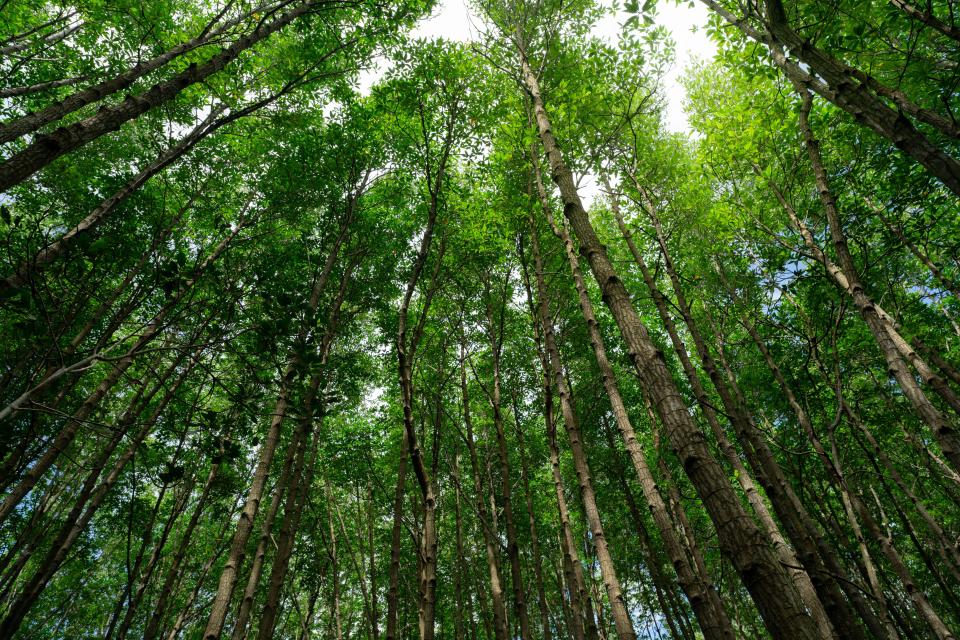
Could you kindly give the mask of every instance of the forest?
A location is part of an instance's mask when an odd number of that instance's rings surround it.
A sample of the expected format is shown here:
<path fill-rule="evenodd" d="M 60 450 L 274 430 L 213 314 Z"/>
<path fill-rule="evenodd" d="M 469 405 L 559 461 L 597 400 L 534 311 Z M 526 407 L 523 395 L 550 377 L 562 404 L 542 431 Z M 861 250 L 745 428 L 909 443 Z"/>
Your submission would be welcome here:
<path fill-rule="evenodd" d="M 638 640 L 956 640 L 960 634 L 960 1 L 928 0 L 469 0 L 476 34 L 468 41 L 417 35 L 437 0 L 0 0 L 0 639 Z M 681 69 L 682 107 L 666 98 L 678 44 L 657 13 L 678 5 L 700 7 L 714 52 Z M 682 108 L 690 130 L 675 132 L 664 123 Z"/>

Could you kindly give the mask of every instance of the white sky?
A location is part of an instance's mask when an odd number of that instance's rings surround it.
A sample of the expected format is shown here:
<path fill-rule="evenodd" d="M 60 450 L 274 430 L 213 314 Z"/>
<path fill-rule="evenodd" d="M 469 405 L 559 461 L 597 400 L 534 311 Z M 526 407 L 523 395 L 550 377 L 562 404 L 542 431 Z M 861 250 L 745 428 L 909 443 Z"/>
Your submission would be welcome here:
<path fill-rule="evenodd" d="M 691 7 L 685 2 L 679 6 L 672 0 L 659 0 L 658 7 L 657 23 L 668 28 L 676 45 L 676 60 L 665 79 L 665 91 L 668 101 L 665 117 L 665 126 L 672 131 L 688 131 L 688 123 L 682 107 L 684 92 L 678 81 L 684 69 L 695 59 L 707 60 L 715 54 L 715 46 L 708 38 L 703 28 L 707 21 L 707 10 L 702 4 L 696 3 Z M 443 37 L 453 41 L 469 42 L 477 36 L 476 25 L 480 24 L 479 19 L 472 15 L 464 0 L 441 0 L 432 17 L 423 20 L 414 31 L 415 36 L 429 38 Z M 595 34 L 612 42 L 616 41 L 627 14 L 622 13 L 617 16 L 610 15 L 601 20 L 594 30 Z M 374 81 L 372 74 L 368 82 Z"/>

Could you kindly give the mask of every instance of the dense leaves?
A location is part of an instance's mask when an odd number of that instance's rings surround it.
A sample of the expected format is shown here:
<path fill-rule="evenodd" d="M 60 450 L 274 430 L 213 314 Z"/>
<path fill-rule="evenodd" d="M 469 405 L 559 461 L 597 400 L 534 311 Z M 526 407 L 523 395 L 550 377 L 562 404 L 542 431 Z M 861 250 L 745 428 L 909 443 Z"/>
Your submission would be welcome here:
<path fill-rule="evenodd" d="M 0 0 L 0 622 L 0 636 L 22 638 L 330 638 L 575 639 L 692 638 L 953 639 L 960 628 L 960 123 L 956 121 L 960 26 L 952 2 L 733 2 L 705 0 L 719 54 L 684 73 L 689 133 L 666 131 L 664 82 L 674 48 L 652 2 L 474 2 L 479 37 L 467 44 L 413 36 L 432 3 L 337 0 L 188 2 Z M 615 39 L 594 36 L 600 19 L 623 23 Z"/>

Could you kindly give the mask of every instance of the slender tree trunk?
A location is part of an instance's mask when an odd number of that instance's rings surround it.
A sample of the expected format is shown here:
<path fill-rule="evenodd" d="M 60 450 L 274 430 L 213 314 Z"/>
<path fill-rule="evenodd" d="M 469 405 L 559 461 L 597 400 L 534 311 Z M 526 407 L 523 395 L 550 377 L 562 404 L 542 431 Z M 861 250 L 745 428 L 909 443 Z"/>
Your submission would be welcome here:
<path fill-rule="evenodd" d="M 391 553 L 388 574 L 386 640 L 395 640 L 399 639 L 398 628 L 399 606 L 399 585 L 401 542 L 401 536 L 403 524 L 403 509 L 406 486 L 406 475 L 409 447 L 406 429 L 402 428 L 398 465 L 398 475 L 394 498 L 393 519 L 391 538 Z"/>
<path fill-rule="evenodd" d="M 339 559 L 337 545 L 336 530 L 334 524 L 333 506 L 331 502 L 331 494 L 327 492 L 327 502 L 328 532 L 327 549 L 331 562 L 331 620 L 334 630 L 336 640 L 343 640 L 343 629 L 340 605 L 340 582 Z"/>
<path fill-rule="evenodd" d="M 659 412 L 671 442 L 717 529 L 721 549 L 730 560 L 757 604 L 766 625 L 776 640 L 818 639 L 819 634 L 792 582 L 763 535 L 746 512 L 709 449 L 704 436 L 692 419 L 669 372 L 661 352 L 654 346 L 633 305 L 628 292 L 616 273 L 583 208 L 570 170 L 563 160 L 540 95 L 539 84 L 525 57 L 521 55 L 522 77 L 534 104 L 534 111 L 541 141 L 548 157 L 554 181 L 559 187 L 566 215 L 581 245 L 581 253 L 586 256 L 604 298 L 620 329 L 645 391 Z"/>
<path fill-rule="evenodd" d="M 563 372 L 549 309 L 548 295 L 543 274 L 543 268 L 536 230 L 531 213 L 530 225 L 531 231 L 530 235 L 535 263 L 535 276 L 539 301 L 540 324 L 543 329 L 544 340 L 554 379 L 554 383 L 561 401 L 561 410 L 570 445 L 587 521 L 591 529 L 593 545 L 596 551 L 604 584 L 613 615 L 618 637 L 622 640 L 634 640 L 636 636 L 605 536 L 595 496 L 589 467 L 581 436 L 577 417 L 574 411 L 571 393 Z"/>
<path fill-rule="evenodd" d="M 207 505 L 211 490 L 219 472 L 221 462 L 212 463 L 202 490 L 168 568 L 162 585 L 152 611 L 147 622 L 143 636 L 144 640 L 156 640 L 169 602 L 173 594 L 173 587 L 179 575 L 180 569 L 189 547 L 194 532 Z M 222 449 L 219 455 L 224 455 Z"/>
<path fill-rule="evenodd" d="M 459 451 L 454 450 L 451 473 L 453 477 L 455 488 L 454 513 L 455 517 L 455 536 L 456 562 L 453 575 L 453 583 L 455 604 L 454 617 L 454 640 L 465 640 L 465 629 L 464 586 L 463 573 L 468 565 L 464 551 L 463 530 L 461 512 L 461 500 L 462 496 L 459 467 Z"/>
<path fill-rule="evenodd" d="M 374 502 L 374 492 L 372 482 L 368 482 L 367 501 L 368 505 L 367 522 L 368 544 L 370 555 L 369 564 L 371 602 L 371 627 L 373 640 L 379 640 L 380 631 L 379 626 L 377 571 L 376 570 L 376 548 L 374 540 L 375 524 L 374 518 L 376 506 Z"/>
<path fill-rule="evenodd" d="M 493 411 L 493 419 L 496 432 L 497 448 L 500 465 L 502 504 L 507 536 L 507 554 L 510 560 L 514 610 L 519 622 L 521 640 L 528 640 L 532 639 L 521 570 L 519 547 L 512 503 L 512 478 L 502 410 L 501 373 L 501 355 L 503 340 L 503 313 L 499 325 L 499 336 L 492 309 L 488 302 L 486 311 L 493 363 L 493 381 L 490 399 Z M 510 290 L 505 285 L 505 295 Z"/>
<path fill-rule="evenodd" d="M 285 369 L 280 379 L 278 397 L 273 409 L 271 421 L 259 452 L 257 464 L 250 487 L 233 536 L 228 557 L 219 577 L 217 590 L 210 606 L 210 613 L 203 636 L 203 640 L 216 640 L 220 636 L 246 553 L 247 542 L 253 527 L 266 484 L 274 454 L 280 438 L 292 388 L 298 376 L 297 370 L 299 365 L 295 351 L 290 355 Z M 312 319 L 316 312 L 321 294 L 325 289 L 353 219 L 353 206 L 360 194 L 359 190 L 349 195 L 347 212 L 322 269 L 314 284 L 308 307 L 308 316 Z M 307 337 L 307 324 L 304 324 L 297 337 L 297 344 L 303 344 Z"/>
<path fill-rule="evenodd" d="M 176 640 L 185 624 L 193 606 L 211 570 L 226 549 L 222 545 L 223 541 L 236 510 L 232 509 L 230 513 L 225 526 L 214 542 L 214 551 L 200 569 L 198 578 L 181 608 L 170 630 L 166 635 L 166 640 Z"/>
<path fill-rule="evenodd" d="M 596 640 L 598 635 L 595 618 L 593 614 L 592 599 L 587 587 L 573 531 L 560 467 L 555 427 L 548 434 L 552 474 L 558 502 L 558 510 L 561 526 L 560 538 L 564 565 L 564 582 L 567 586 L 568 596 L 572 617 L 570 622 L 575 640 Z M 555 423 L 551 415 L 551 424 Z"/>
<path fill-rule="evenodd" d="M 605 428 L 608 444 L 616 460 L 611 474 L 616 477 L 635 528 L 645 553 L 645 562 L 650 575 L 656 600 L 671 632 L 674 637 L 690 640 L 694 635 L 683 611 L 676 607 L 676 601 L 672 596 L 673 588 L 662 567 L 661 560 L 648 531 L 642 514 L 629 482 L 626 468 L 618 454 L 612 430 Z M 690 555 L 700 553 L 699 548 L 685 549 L 680 550 Z M 680 561 L 689 564 L 687 555 L 683 555 Z M 653 612 L 652 603 L 648 601 L 648 608 Z M 678 540 L 674 530 L 673 537 Z"/>
<path fill-rule="evenodd" d="M 409 308 L 430 251 L 438 213 L 446 166 L 452 147 L 457 110 L 453 109 L 448 118 L 439 164 L 435 172 L 428 170 L 430 197 L 426 225 L 398 313 L 398 328 L 395 342 L 404 426 L 414 473 L 423 499 L 423 527 L 420 552 L 421 563 L 419 580 L 421 599 L 419 610 L 420 640 L 433 640 L 435 632 L 434 627 L 438 538 L 435 487 L 425 461 L 425 455 L 417 436 L 413 414 L 414 392 L 412 371 L 415 353 L 423 334 L 424 326 L 432 297 L 435 292 L 445 244 L 442 240 L 432 280 L 424 297 L 420 319 L 409 339 L 407 335 Z M 425 137 L 429 132 L 423 131 Z"/>
<path fill-rule="evenodd" d="M 533 557 L 535 579 L 541 623 L 541 634 L 542 640 L 552 640 L 552 630 L 549 613 L 549 606 L 546 598 L 542 560 L 542 554 L 533 500 L 529 482 L 528 463 L 526 456 L 522 428 L 519 421 L 519 412 L 516 407 L 516 399 L 514 395 L 514 410 L 516 435 L 521 465 L 521 478 L 523 485 L 529 522 L 531 545 L 531 553 Z"/>
<path fill-rule="evenodd" d="M 308 441 L 312 419 L 305 418 L 301 427 L 300 441 L 296 450 L 292 481 L 287 492 L 284 508 L 284 515 L 268 582 L 267 593 L 258 626 L 257 639 L 264 640 L 272 637 L 279 613 L 281 595 L 289 566 L 289 561 L 293 551 L 302 510 L 307 494 L 313 483 L 315 463 L 319 434 L 314 434 L 310 453 L 307 457 Z"/>
<path fill-rule="evenodd" d="M 577 291 L 581 311 L 604 386 L 615 420 L 640 482 L 642 490 L 682 589 L 692 606 L 705 637 L 711 640 L 715 639 L 732 640 L 735 635 L 718 596 L 711 586 L 699 580 L 689 564 L 669 517 L 663 500 L 637 438 L 622 398 L 606 349 L 572 241 L 565 228 L 555 222 L 547 194 L 541 176 L 540 166 L 536 154 L 532 155 L 535 180 L 543 211 L 554 233 L 564 245 L 566 256 Z M 531 229 L 531 238 L 537 232 Z"/>
<path fill-rule="evenodd" d="M 494 631 L 497 640 L 506 640 L 510 638 L 509 626 L 504 599 L 504 593 L 497 551 L 497 529 L 485 504 L 481 472 L 476 450 L 470 406 L 470 399 L 465 370 L 466 351 L 465 345 L 461 344 L 460 371 L 460 380 L 466 443 L 468 448 L 480 527 L 483 535 L 490 580 Z"/>
<path fill-rule="evenodd" d="M 298 429 L 295 433 L 294 438 L 287 450 L 281 469 L 281 474 L 272 492 L 271 501 L 261 523 L 261 531 L 245 587 L 236 616 L 231 636 L 233 640 L 244 640 L 247 636 L 247 629 L 253 609 L 256 593 L 266 560 L 267 551 L 272 535 L 273 525 L 284 497 L 288 490 L 290 477 L 294 469 L 295 455 L 301 446 L 302 430 Z"/>

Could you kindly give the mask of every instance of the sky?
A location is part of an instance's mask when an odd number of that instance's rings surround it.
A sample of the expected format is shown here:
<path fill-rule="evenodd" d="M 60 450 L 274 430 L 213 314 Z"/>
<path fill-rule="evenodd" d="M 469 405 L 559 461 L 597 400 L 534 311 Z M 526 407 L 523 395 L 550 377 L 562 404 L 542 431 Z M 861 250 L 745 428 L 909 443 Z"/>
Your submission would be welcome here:
<path fill-rule="evenodd" d="M 673 0 L 658 0 L 656 22 L 668 29 L 675 43 L 675 61 L 663 80 L 666 103 L 663 125 L 671 132 L 691 133 L 683 107 L 684 91 L 679 81 L 685 69 L 696 60 L 709 60 L 716 52 L 715 46 L 705 33 L 708 11 L 700 2 L 678 4 Z M 414 37 L 440 38 L 467 43 L 478 38 L 481 20 L 470 12 L 466 0 L 440 0 L 431 17 L 421 20 L 413 32 Z M 594 27 L 593 34 L 615 43 L 628 14 L 622 12 L 618 15 L 607 15 Z M 585 206 L 589 209 L 594 201 L 602 195 L 599 181 L 592 175 L 578 176 L 578 190 Z M 361 72 L 359 83 L 360 90 L 365 93 L 385 71 L 382 59 L 371 68 Z"/>
<path fill-rule="evenodd" d="M 670 131 L 683 132 L 690 130 L 682 107 L 684 92 L 678 81 L 684 70 L 694 59 L 708 60 L 715 54 L 715 48 L 703 29 L 707 21 L 707 9 L 699 3 L 677 5 L 673 0 L 661 0 L 658 4 L 657 23 L 666 27 L 671 33 L 676 45 L 676 61 L 664 80 L 667 100 L 665 124 Z M 413 33 L 417 36 L 427 38 L 443 37 L 452 40 L 468 42 L 477 37 L 477 26 L 481 21 L 471 14 L 465 0 L 441 0 L 431 17 L 422 20 Z M 594 29 L 594 34 L 614 42 L 627 15 L 622 13 L 618 16 L 608 15 Z M 372 82 L 374 74 L 367 81 Z"/>

